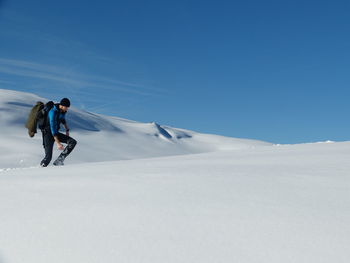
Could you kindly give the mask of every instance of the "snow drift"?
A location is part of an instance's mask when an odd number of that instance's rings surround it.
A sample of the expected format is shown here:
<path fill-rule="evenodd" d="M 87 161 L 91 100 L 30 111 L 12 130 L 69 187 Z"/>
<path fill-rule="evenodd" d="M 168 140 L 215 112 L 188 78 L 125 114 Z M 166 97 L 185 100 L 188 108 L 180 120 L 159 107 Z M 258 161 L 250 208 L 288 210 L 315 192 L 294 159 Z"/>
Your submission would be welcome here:
<path fill-rule="evenodd" d="M 31 94 L 0 90 L 0 123 L 2 127 L 0 162 L 0 263 L 84 263 L 116 262 L 129 263 L 237 262 L 242 263 L 348 263 L 350 258 L 349 244 L 350 240 L 350 142 L 335 143 L 331 142 L 295 145 L 277 145 L 251 140 L 244 140 L 204 134 L 163 126 L 156 123 L 139 123 L 118 118 L 102 116 L 72 108 L 67 117 L 72 124 L 72 135 L 80 142 L 77 148 L 67 160 L 67 166 L 42 168 L 36 166 L 43 156 L 40 135 L 30 140 L 23 127 L 24 120 L 32 104 L 43 99 Z"/>

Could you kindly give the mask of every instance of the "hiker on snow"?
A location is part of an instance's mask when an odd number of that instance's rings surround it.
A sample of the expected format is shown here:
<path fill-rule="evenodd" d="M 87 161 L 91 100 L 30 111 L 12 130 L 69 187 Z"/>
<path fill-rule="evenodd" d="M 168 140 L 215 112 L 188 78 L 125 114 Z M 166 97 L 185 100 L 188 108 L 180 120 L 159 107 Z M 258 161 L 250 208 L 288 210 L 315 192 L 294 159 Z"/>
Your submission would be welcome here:
<path fill-rule="evenodd" d="M 69 129 L 65 119 L 65 115 L 68 110 L 70 106 L 70 102 L 68 98 L 63 98 L 58 104 L 54 104 L 48 114 L 46 122 L 41 130 L 43 137 L 43 144 L 45 151 L 45 156 L 40 165 L 44 167 L 48 166 L 52 158 L 53 150 L 53 146 L 55 142 L 59 151 L 60 149 L 62 152 L 53 164 L 57 166 L 64 165 L 65 158 L 69 155 L 76 145 L 77 141 L 69 136 Z M 59 132 L 61 122 L 64 125 L 66 132 L 65 134 Z M 61 144 L 64 143 L 68 145 L 65 147 Z"/>

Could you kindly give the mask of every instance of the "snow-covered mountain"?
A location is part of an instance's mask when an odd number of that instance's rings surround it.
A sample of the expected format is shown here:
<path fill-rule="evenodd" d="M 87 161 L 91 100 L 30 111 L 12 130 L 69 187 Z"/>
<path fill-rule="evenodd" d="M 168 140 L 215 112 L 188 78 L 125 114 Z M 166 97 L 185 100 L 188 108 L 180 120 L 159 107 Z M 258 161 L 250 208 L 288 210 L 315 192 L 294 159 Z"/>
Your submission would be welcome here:
<path fill-rule="evenodd" d="M 190 262 L 211 263 L 215 262 L 226 263 L 236 262 L 243 263 L 348 263 L 350 258 L 350 142 L 329 142 L 294 145 L 275 145 L 258 141 L 237 139 L 197 133 L 150 123 L 141 123 L 85 112 L 72 108 L 66 117 L 72 125 L 72 136 L 78 140 L 77 148 L 66 161 L 67 166 L 42 168 L 37 166 L 43 155 L 40 134 L 30 139 L 23 126 L 30 107 L 38 100 L 49 100 L 30 94 L 0 89 L 0 263 L 101 263 L 179 263 Z"/>
<path fill-rule="evenodd" d="M 84 111 L 71 107 L 66 117 L 71 130 L 71 136 L 78 141 L 78 145 L 70 157 L 66 159 L 67 164 L 87 162 L 108 161 L 126 159 L 144 158 L 199 153 L 215 151 L 219 149 L 241 149 L 271 144 L 263 142 L 196 133 L 191 131 L 163 126 L 156 123 L 141 123 L 115 117 L 105 116 Z M 0 142 L 4 150 L 0 152 L 0 168 L 28 167 L 37 165 L 43 157 L 43 150 L 40 130 L 33 139 L 28 136 L 24 126 L 30 110 L 37 101 L 47 102 L 51 98 L 42 98 L 33 94 L 9 90 L 0 89 L 0 124 L 2 128 Z M 54 157 L 59 154 L 56 150 Z"/>

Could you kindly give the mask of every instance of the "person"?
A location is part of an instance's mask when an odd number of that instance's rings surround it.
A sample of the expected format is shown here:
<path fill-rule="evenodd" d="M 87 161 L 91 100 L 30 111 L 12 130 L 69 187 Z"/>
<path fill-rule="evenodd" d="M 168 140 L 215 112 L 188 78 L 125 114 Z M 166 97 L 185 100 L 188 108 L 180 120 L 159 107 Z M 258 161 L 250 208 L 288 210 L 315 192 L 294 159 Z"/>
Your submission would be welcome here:
<path fill-rule="evenodd" d="M 40 165 L 43 167 L 47 167 L 52 160 L 53 148 L 55 142 L 58 149 L 62 152 L 54 162 L 53 165 L 57 166 L 64 165 L 64 161 L 66 157 L 70 154 L 77 144 L 76 140 L 69 136 L 69 129 L 66 121 L 65 116 L 70 106 L 70 100 L 67 98 L 63 98 L 58 104 L 54 104 L 48 114 L 47 120 L 42 130 L 43 140 L 43 144 L 45 151 L 45 156 Z M 61 123 L 64 125 L 65 130 L 65 134 L 59 132 Z M 65 147 L 61 144 L 64 143 L 68 145 Z"/>

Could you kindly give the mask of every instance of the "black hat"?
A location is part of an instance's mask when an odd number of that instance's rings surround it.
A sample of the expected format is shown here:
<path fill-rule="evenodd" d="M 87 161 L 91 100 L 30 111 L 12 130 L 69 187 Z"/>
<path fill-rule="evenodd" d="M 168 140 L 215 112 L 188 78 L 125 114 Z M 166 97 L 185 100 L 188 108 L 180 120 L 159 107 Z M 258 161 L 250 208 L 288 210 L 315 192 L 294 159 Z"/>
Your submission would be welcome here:
<path fill-rule="evenodd" d="M 68 107 L 70 107 L 70 100 L 68 98 L 64 98 L 60 101 L 60 105 Z"/>

